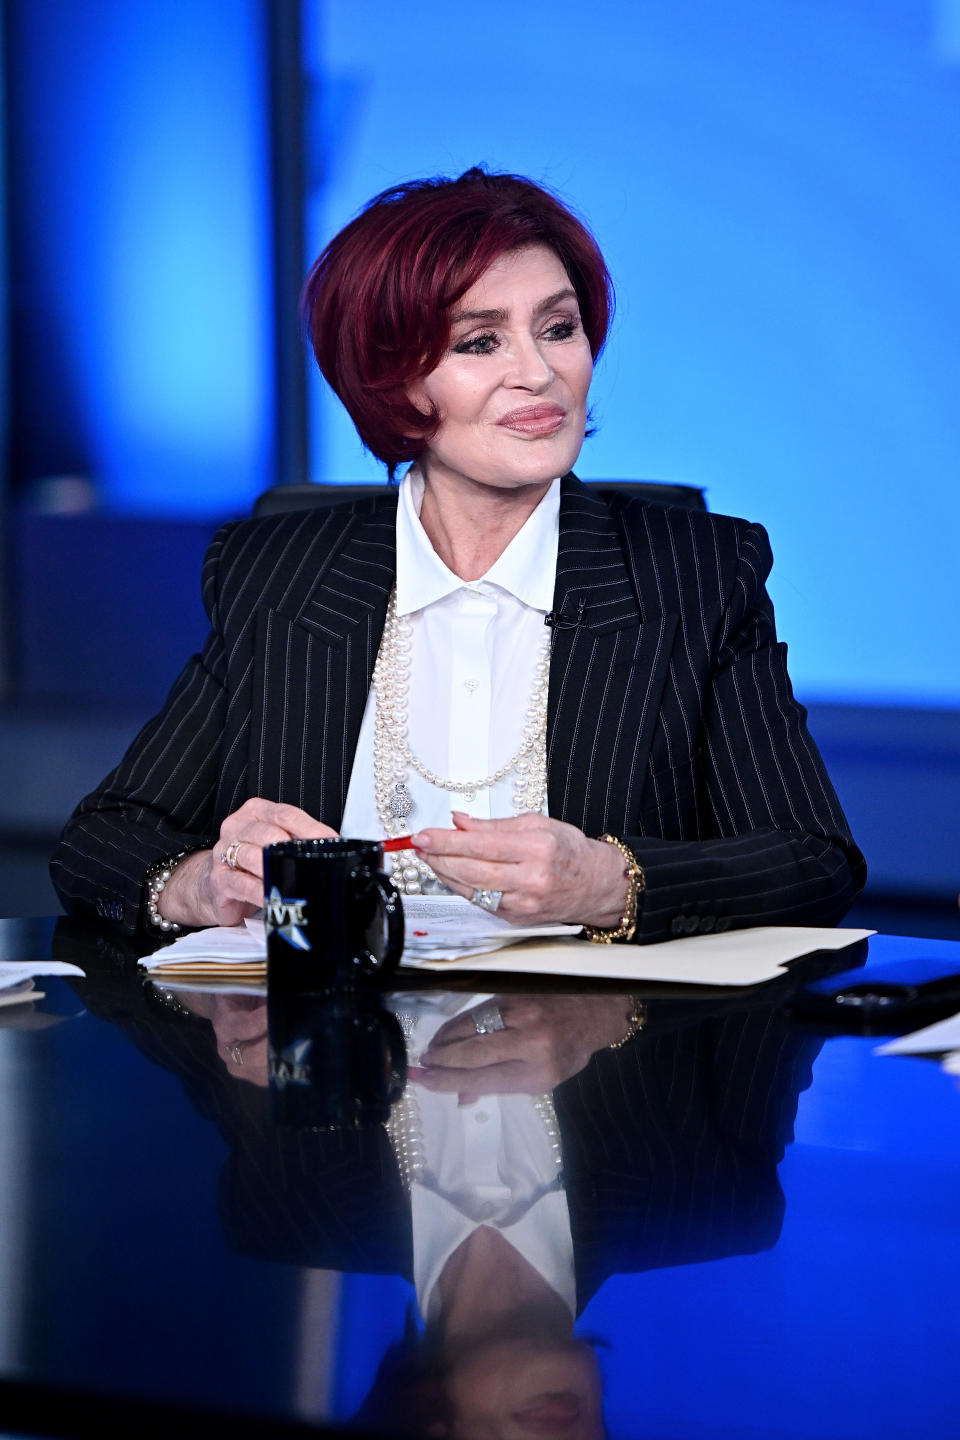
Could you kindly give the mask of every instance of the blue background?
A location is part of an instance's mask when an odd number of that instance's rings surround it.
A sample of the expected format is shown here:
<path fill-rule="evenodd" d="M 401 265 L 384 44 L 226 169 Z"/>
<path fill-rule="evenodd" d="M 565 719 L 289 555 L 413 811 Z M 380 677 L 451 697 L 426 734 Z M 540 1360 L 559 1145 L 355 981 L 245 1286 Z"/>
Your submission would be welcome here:
<path fill-rule="evenodd" d="M 335 0 L 308 8 L 307 56 L 321 99 L 312 144 L 323 160 L 308 217 L 313 252 L 375 192 L 405 176 L 459 172 L 478 161 L 528 174 L 556 186 L 591 222 L 615 278 L 620 312 L 592 392 L 600 433 L 583 449 L 579 474 L 680 480 L 706 486 L 711 508 L 762 520 L 771 532 L 776 560 L 772 587 L 797 689 L 808 697 L 944 703 L 960 700 L 960 639 L 956 599 L 960 442 L 960 32 L 953 5 L 854 0 L 672 0 L 668 3 L 563 0 L 465 7 L 405 6 Z M 317 474 L 353 479 L 376 474 L 346 419 L 317 383 L 314 465 Z"/>
<path fill-rule="evenodd" d="M 598 429 L 577 466 L 584 477 L 645 477 L 704 485 L 710 507 L 764 521 L 776 555 L 771 587 L 794 681 L 880 891 L 934 897 L 954 915 L 960 862 L 960 646 L 955 559 L 960 537 L 960 0 L 605 0 L 450 7 L 433 0 L 303 0 L 303 58 L 307 81 L 304 265 L 374 192 L 405 177 L 459 171 L 478 161 L 527 173 L 556 187 L 594 226 L 616 281 L 620 307 L 592 394 Z M 13 695 L 55 712 L 63 737 L 39 772 L 32 761 L 36 722 L 17 732 L 0 785 L 0 829 L 50 838 L 77 797 L 100 779 L 124 706 L 131 734 L 162 698 L 179 660 L 202 641 L 198 562 L 215 522 L 242 514 L 277 477 L 280 413 L 276 368 L 268 24 L 282 0 L 88 0 L 0 0 L 6 15 L 10 358 L 7 553 L 13 552 Z M 382 479 L 303 352 L 309 375 L 309 465 L 284 479 Z M 98 507 L 83 518 L 40 514 L 62 476 L 82 476 Z M 79 744 L 76 706 L 100 708 L 102 743 Z"/>
<path fill-rule="evenodd" d="M 960 22 L 955 0 L 727 0 L 723 3 L 598 0 L 586 12 L 575 0 L 459 6 L 316 0 L 304 6 L 306 65 L 310 74 L 308 256 L 377 190 L 404 177 L 461 170 L 478 161 L 527 173 L 557 187 L 592 223 L 616 279 L 620 312 L 593 390 L 599 431 L 580 459 L 584 476 L 664 478 L 706 485 L 710 507 L 764 521 L 778 557 L 772 587 L 796 685 L 806 699 L 945 705 L 960 702 L 955 560 L 960 524 L 960 266 Z M 28 299 L 43 293 L 32 322 L 39 372 L 64 398 L 41 418 L 52 432 L 69 421 L 84 443 L 49 455 L 48 470 L 78 468 L 94 477 L 109 506 L 165 515 L 240 513 L 269 481 L 273 416 L 267 115 L 262 8 L 250 0 L 191 3 L 44 0 L 26 9 L 27 86 L 31 56 L 45 102 L 30 112 Z M 312 392 L 312 479 L 381 478 L 338 406 L 315 382 Z"/>

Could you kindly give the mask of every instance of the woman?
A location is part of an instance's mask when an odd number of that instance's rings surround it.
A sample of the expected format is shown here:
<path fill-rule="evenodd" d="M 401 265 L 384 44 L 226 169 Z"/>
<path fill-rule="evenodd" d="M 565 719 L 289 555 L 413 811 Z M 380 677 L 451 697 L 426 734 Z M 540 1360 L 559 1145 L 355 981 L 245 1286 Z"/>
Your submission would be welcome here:
<path fill-rule="evenodd" d="M 212 634 L 114 773 L 76 810 L 52 864 L 55 883 L 68 911 L 105 915 L 128 929 L 237 923 L 262 903 L 262 846 L 294 836 L 414 834 L 394 871 L 406 890 L 443 886 L 514 921 L 583 923 L 594 938 L 648 941 L 732 926 L 836 922 L 862 885 L 865 869 L 792 693 L 763 581 L 772 562 L 763 529 L 733 519 L 630 502 L 610 507 L 569 474 L 585 437 L 589 383 L 610 319 L 609 275 L 591 234 L 555 197 L 523 178 L 471 170 L 457 180 L 423 181 L 384 192 L 331 242 L 306 281 L 305 312 L 319 366 L 350 412 L 362 440 L 389 468 L 413 461 L 394 498 L 226 526 L 212 542 L 203 577 Z"/>

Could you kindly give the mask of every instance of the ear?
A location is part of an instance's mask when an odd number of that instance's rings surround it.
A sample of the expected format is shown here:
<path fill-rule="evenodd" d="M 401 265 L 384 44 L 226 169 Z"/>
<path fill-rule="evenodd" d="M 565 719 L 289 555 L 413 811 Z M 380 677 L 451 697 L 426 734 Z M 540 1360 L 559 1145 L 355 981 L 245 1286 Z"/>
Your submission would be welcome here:
<path fill-rule="evenodd" d="M 435 428 L 434 407 L 427 394 L 422 382 L 416 382 L 406 388 L 405 394 L 408 401 L 423 416 L 423 424 L 422 428 L 412 425 L 404 432 L 404 439 L 424 440 Z"/>

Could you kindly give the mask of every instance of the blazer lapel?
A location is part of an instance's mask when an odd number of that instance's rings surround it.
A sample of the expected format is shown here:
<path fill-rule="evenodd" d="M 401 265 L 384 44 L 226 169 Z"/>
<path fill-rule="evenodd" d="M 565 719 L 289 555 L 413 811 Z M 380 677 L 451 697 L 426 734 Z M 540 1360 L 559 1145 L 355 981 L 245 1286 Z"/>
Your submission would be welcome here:
<path fill-rule="evenodd" d="M 659 613 L 642 613 L 634 577 L 638 556 L 624 556 L 624 539 L 612 508 L 572 476 L 567 476 L 561 492 L 560 532 L 554 612 L 557 617 L 551 658 L 547 732 L 548 797 L 550 814 L 581 827 L 588 835 L 633 833 L 646 777 L 648 757 L 678 617 Z"/>
<path fill-rule="evenodd" d="M 554 611 L 563 618 L 554 630 L 548 706 L 547 751 L 549 812 L 595 835 L 607 830 L 629 834 L 640 807 L 649 751 L 677 622 L 676 614 L 641 613 L 635 578 L 643 563 L 642 554 L 624 555 L 624 540 L 611 507 L 571 476 L 563 481 Z M 256 793 L 294 803 L 334 827 L 340 826 L 356 747 L 395 573 L 395 498 L 332 513 L 325 521 L 314 564 L 300 567 L 277 606 L 259 614 L 249 755 L 257 767 Z"/>
<path fill-rule="evenodd" d="M 254 692 L 260 699 L 260 713 L 255 715 L 251 747 L 260 767 L 258 793 L 295 804 L 337 829 L 340 825 L 361 724 L 395 573 L 395 498 L 389 497 L 374 504 L 363 502 L 353 511 L 335 512 L 323 561 L 297 584 L 292 584 L 280 605 L 260 615 Z"/>

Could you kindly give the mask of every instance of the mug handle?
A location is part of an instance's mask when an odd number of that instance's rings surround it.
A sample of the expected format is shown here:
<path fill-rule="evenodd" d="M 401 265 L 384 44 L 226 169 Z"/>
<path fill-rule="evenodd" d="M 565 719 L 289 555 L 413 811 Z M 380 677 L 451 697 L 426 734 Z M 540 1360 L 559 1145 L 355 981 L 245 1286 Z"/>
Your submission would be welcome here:
<path fill-rule="evenodd" d="M 383 903 L 386 928 L 385 946 L 382 954 L 378 956 L 365 948 L 357 958 L 358 964 L 368 974 L 389 971 L 396 967 L 402 955 L 404 942 L 404 918 L 400 893 L 387 875 L 381 872 L 376 872 L 369 877 L 368 883 L 376 888 Z"/>

